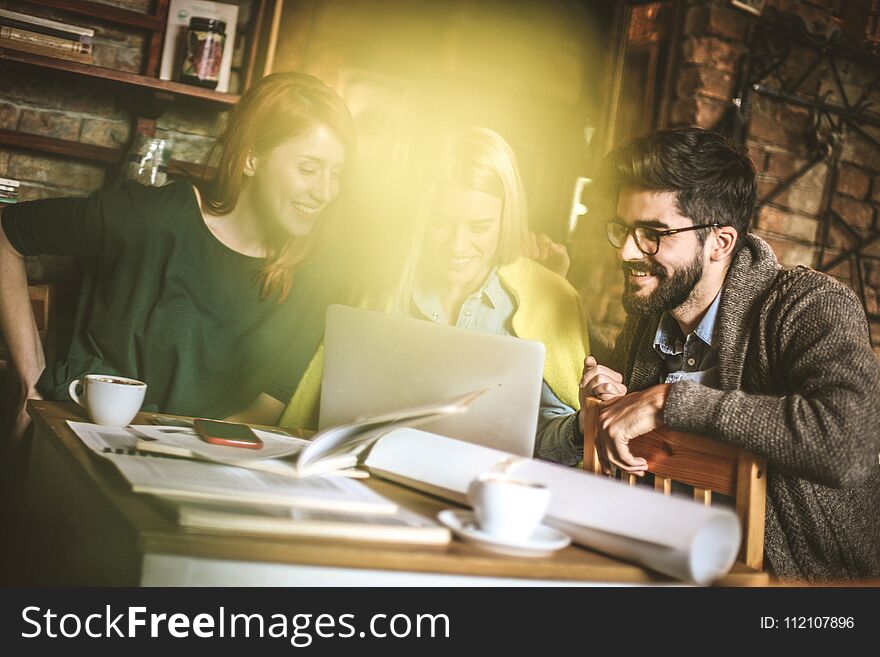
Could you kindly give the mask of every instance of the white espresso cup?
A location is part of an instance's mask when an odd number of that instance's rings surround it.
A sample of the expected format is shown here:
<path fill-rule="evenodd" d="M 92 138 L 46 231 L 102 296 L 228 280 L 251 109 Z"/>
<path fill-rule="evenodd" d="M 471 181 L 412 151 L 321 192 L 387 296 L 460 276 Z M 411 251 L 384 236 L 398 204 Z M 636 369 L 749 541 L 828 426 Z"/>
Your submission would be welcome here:
<path fill-rule="evenodd" d="M 468 498 L 474 509 L 476 518 L 482 531 L 494 537 L 508 541 L 523 541 L 528 539 L 540 524 L 548 507 L 551 491 L 543 484 L 519 480 L 514 477 L 489 473 L 479 476 L 470 483 L 468 490 Z"/>
<path fill-rule="evenodd" d="M 90 374 L 70 382 L 69 395 L 76 403 L 85 408 L 94 423 L 110 426 L 127 426 L 139 411 L 143 402 L 147 386 L 144 382 L 114 375 Z M 82 387 L 82 397 L 77 392 L 78 387 Z"/>

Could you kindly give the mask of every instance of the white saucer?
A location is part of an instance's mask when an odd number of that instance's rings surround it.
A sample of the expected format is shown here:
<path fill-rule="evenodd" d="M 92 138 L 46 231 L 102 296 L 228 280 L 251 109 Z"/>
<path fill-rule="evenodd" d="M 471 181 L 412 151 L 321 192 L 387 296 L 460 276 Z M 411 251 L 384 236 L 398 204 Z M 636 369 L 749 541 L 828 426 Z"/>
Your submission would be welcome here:
<path fill-rule="evenodd" d="M 477 525 L 474 513 L 470 510 L 456 509 L 447 509 L 438 513 L 437 517 L 438 521 L 450 529 L 458 537 L 481 548 L 494 552 L 511 556 L 528 557 L 546 556 L 568 545 L 571 540 L 567 535 L 543 524 L 538 526 L 529 538 L 515 541 L 504 540 L 481 531 Z"/>

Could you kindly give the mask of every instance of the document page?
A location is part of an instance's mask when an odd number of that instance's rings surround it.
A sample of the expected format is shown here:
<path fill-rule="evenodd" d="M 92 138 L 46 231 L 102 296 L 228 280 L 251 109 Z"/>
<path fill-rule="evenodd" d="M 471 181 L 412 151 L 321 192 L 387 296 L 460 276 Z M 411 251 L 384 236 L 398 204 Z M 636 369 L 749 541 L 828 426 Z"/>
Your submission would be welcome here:
<path fill-rule="evenodd" d="M 398 509 L 396 504 L 376 493 L 358 481 L 342 477 L 318 476 L 297 479 L 217 463 L 134 454 L 104 453 L 105 457 L 112 462 L 129 482 L 135 492 L 141 492 L 178 499 L 209 499 L 322 509 L 336 509 L 356 512 L 393 513 Z"/>

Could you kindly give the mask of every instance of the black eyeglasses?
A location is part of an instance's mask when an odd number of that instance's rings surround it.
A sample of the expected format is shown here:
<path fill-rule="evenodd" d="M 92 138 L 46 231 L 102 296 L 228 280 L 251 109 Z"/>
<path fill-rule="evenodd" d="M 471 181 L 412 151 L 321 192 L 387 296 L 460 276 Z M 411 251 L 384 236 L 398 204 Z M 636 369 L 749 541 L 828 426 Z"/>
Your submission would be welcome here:
<path fill-rule="evenodd" d="M 618 249 L 623 247 L 629 234 L 633 235 L 636 246 L 644 255 L 653 255 L 658 252 L 661 238 L 670 235 L 682 232 L 708 228 L 718 228 L 723 225 L 716 223 L 691 226 L 683 228 L 662 230 L 654 228 L 641 226 L 637 227 L 630 227 L 618 221 L 611 221 L 606 224 L 606 235 L 610 243 Z"/>

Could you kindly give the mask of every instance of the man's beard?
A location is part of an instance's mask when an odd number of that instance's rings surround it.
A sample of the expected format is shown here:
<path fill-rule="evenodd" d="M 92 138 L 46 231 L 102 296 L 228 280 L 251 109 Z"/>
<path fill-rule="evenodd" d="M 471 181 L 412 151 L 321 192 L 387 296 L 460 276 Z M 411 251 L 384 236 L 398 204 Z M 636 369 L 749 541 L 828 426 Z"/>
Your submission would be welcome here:
<path fill-rule="evenodd" d="M 684 303 L 689 297 L 702 276 L 703 272 L 703 264 L 699 253 L 691 263 L 684 267 L 676 270 L 669 276 L 659 265 L 650 261 L 643 261 L 636 263 L 625 263 L 621 264 L 624 274 L 624 292 L 622 296 L 622 302 L 627 313 L 653 316 L 675 309 Z M 629 273 L 631 269 L 646 270 L 658 278 L 656 289 L 648 297 L 640 297 L 629 291 Z"/>

